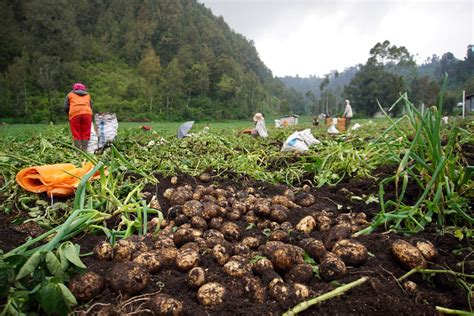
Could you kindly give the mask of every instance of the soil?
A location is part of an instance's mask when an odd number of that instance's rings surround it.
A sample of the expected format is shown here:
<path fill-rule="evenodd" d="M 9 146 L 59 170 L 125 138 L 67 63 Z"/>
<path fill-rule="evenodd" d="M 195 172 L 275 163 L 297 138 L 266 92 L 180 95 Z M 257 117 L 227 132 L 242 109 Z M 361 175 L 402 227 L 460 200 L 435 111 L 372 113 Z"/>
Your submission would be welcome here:
<path fill-rule="evenodd" d="M 458 265 L 468 254 L 468 246 L 465 242 L 461 243 L 451 235 L 442 235 L 433 227 L 423 232 L 411 237 L 391 233 L 377 232 L 370 235 L 355 238 L 366 246 L 370 254 L 368 261 L 360 267 L 348 267 L 347 275 L 336 281 L 327 283 L 315 277 L 307 284 L 310 290 L 310 297 L 321 295 L 337 287 L 365 276 L 369 277 L 368 281 L 343 295 L 309 308 L 302 315 L 326 314 L 401 315 L 436 315 L 435 306 L 465 310 L 469 310 L 468 295 L 448 278 L 436 278 L 424 280 L 421 275 L 414 274 L 409 279 L 418 285 L 417 293 L 407 293 L 396 279 L 406 273 L 393 259 L 389 250 L 391 242 L 398 239 L 411 241 L 416 237 L 431 241 L 440 253 L 429 266 L 459 271 Z M 199 304 L 196 298 L 197 291 L 188 287 L 186 281 L 186 273 L 172 268 L 166 268 L 153 275 L 149 284 L 140 294 L 165 293 L 183 302 L 185 315 L 279 315 L 298 303 L 293 297 L 281 303 L 268 297 L 264 303 L 257 303 L 246 293 L 244 281 L 240 278 L 228 276 L 213 259 L 209 252 L 201 255 L 200 266 L 206 270 L 206 282 L 218 282 L 225 286 L 227 291 L 224 302 L 216 307 L 206 308 Z M 365 198 L 369 196 L 377 196 L 378 182 L 374 179 L 365 179 L 350 179 L 335 186 L 326 186 L 319 188 L 308 188 L 310 193 L 316 197 L 316 203 L 310 206 L 291 210 L 289 220 L 294 226 L 304 217 L 318 211 L 334 212 L 334 217 L 341 213 L 366 213 L 368 220 L 379 210 L 378 202 L 366 203 Z M 82 315 L 111 315 L 124 314 L 132 311 L 139 315 L 150 315 L 146 311 L 146 296 L 140 299 L 121 296 L 106 289 L 99 297 L 78 307 L 77 312 Z M 253 187 L 262 197 L 270 197 L 282 193 L 288 187 L 281 185 L 276 186 L 237 177 L 229 172 L 224 179 L 213 175 L 211 182 L 220 187 L 225 188 L 231 186 L 238 190 Z M 24 242 L 28 235 L 22 230 L 14 229 L 12 218 L 0 213 L 0 248 L 7 251 Z M 157 196 L 166 218 L 170 203 L 163 196 L 163 192 L 172 185 L 169 177 L 157 176 L 160 184 L 147 186 L 145 190 Z M 99 261 L 93 256 L 86 256 L 82 258 L 88 269 L 105 276 L 114 264 L 110 261 Z M 104 236 L 88 234 L 78 237 L 73 241 L 81 245 L 81 253 L 90 253 L 97 242 L 104 240 Z M 254 228 L 247 230 L 248 224 L 242 219 L 235 222 L 242 228 L 243 236 L 256 236 L 267 238 L 260 229 Z M 189 184 L 194 187 L 198 184 L 211 185 L 189 175 L 178 175 L 178 186 Z M 393 166 L 376 169 L 373 175 L 393 174 Z M 295 244 L 302 238 L 307 237 L 300 234 L 290 234 L 289 242 Z M 314 230 L 309 236 L 319 239 L 323 237 L 321 232 Z M 418 193 L 414 187 L 408 189 L 413 191 L 409 198 L 416 198 Z"/>

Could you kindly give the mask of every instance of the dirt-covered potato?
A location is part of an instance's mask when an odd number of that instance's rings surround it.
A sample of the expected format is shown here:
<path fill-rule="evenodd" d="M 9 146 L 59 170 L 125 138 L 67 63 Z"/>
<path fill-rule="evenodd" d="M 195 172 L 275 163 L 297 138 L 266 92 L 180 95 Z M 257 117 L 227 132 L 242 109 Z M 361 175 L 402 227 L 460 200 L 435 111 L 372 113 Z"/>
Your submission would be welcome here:
<path fill-rule="evenodd" d="M 290 269 L 292 267 L 296 260 L 296 255 L 293 248 L 288 246 L 284 246 L 286 247 L 279 247 L 271 252 L 269 258 L 271 261 L 276 271 L 286 271 Z"/>
<path fill-rule="evenodd" d="M 324 239 L 324 243 L 325 247 L 329 250 L 331 250 L 336 242 L 343 239 L 348 239 L 351 235 L 351 226 L 350 224 L 342 223 L 344 224 L 339 224 L 332 227 L 331 228 L 329 232 L 325 237 Z"/>
<path fill-rule="evenodd" d="M 322 231 L 322 232 L 329 231 L 332 225 L 333 220 L 327 215 L 321 214 L 315 218 L 316 220 L 316 226 L 317 230 Z"/>
<path fill-rule="evenodd" d="M 178 254 L 178 250 L 174 247 L 165 247 L 167 248 L 162 248 L 158 250 L 157 249 L 157 254 L 161 257 L 161 261 L 163 265 L 168 267 L 174 265 L 175 261 Z"/>
<path fill-rule="evenodd" d="M 230 221 L 237 221 L 241 218 L 241 214 L 238 210 L 232 209 L 230 209 L 230 211 L 226 213 L 226 218 Z"/>
<path fill-rule="evenodd" d="M 437 255 L 437 251 L 435 247 L 430 241 L 426 240 L 417 240 L 415 243 L 416 247 L 422 254 L 425 259 L 429 261 L 433 260 Z"/>
<path fill-rule="evenodd" d="M 310 295 L 310 291 L 308 287 L 306 285 L 298 283 L 292 283 L 290 289 L 294 295 L 298 300 L 303 300 L 309 297 Z"/>
<path fill-rule="evenodd" d="M 224 239 L 224 234 L 221 232 L 215 229 L 209 229 L 203 233 L 203 238 L 208 239 L 212 237 L 214 237 L 220 239 Z"/>
<path fill-rule="evenodd" d="M 290 189 L 288 188 L 284 190 L 283 195 L 287 197 L 290 201 L 294 201 L 295 200 L 295 196 L 294 192 Z"/>
<path fill-rule="evenodd" d="M 175 262 L 177 268 L 182 271 L 188 271 L 199 264 L 200 257 L 198 252 L 192 249 L 188 248 L 178 252 Z"/>
<path fill-rule="evenodd" d="M 179 316 L 183 315 L 183 303 L 180 301 L 168 295 L 163 293 L 159 293 L 148 300 L 147 305 L 148 309 L 152 311 L 153 315 L 162 316 Z"/>
<path fill-rule="evenodd" d="M 324 258 L 319 266 L 319 273 L 322 279 L 327 282 L 339 279 L 345 275 L 347 271 L 346 267 L 343 261 L 333 253 L 327 252 Z"/>
<path fill-rule="evenodd" d="M 192 288 L 198 288 L 204 284 L 206 279 L 206 274 L 203 268 L 199 267 L 194 267 L 188 272 L 186 280 L 187 284 Z"/>
<path fill-rule="evenodd" d="M 91 271 L 89 271 L 82 275 L 74 275 L 69 282 L 68 287 L 77 300 L 82 301 L 88 301 L 92 299 L 98 295 L 103 292 L 105 282 L 103 277 Z"/>
<path fill-rule="evenodd" d="M 300 222 L 295 226 L 296 230 L 304 233 L 308 234 L 316 227 L 316 223 L 315 219 L 311 216 L 307 216 L 300 220 Z"/>
<path fill-rule="evenodd" d="M 186 217 L 191 218 L 195 216 L 200 216 L 202 212 L 203 208 L 202 202 L 194 200 L 191 200 L 186 202 L 183 205 L 182 212 Z"/>
<path fill-rule="evenodd" d="M 211 179 L 211 175 L 208 173 L 203 173 L 199 176 L 199 180 L 204 183 L 208 183 Z"/>
<path fill-rule="evenodd" d="M 178 187 L 171 195 L 170 199 L 170 203 L 173 205 L 184 205 L 186 201 L 191 200 L 193 196 L 193 192 L 188 188 L 184 187 Z"/>
<path fill-rule="evenodd" d="M 276 204 L 271 206 L 271 211 L 269 216 L 270 220 L 271 220 L 278 223 L 282 223 L 286 221 L 288 219 L 289 211 L 287 207 L 279 204 Z"/>
<path fill-rule="evenodd" d="M 418 291 L 418 287 L 416 283 L 411 281 L 407 281 L 403 283 L 403 287 L 408 294 L 413 295 L 417 293 Z"/>
<path fill-rule="evenodd" d="M 314 204 L 315 202 L 315 197 L 311 194 L 306 192 L 302 192 L 302 193 L 297 194 L 295 198 L 295 203 L 303 207 L 308 207 Z"/>
<path fill-rule="evenodd" d="M 246 261 L 244 258 L 235 258 L 235 256 L 227 262 L 223 267 L 224 272 L 228 274 L 229 276 L 238 277 L 242 277 L 250 273 L 250 266 Z"/>
<path fill-rule="evenodd" d="M 268 238 L 269 241 L 278 241 L 287 242 L 289 238 L 288 234 L 286 231 L 280 230 L 276 230 L 272 232 L 271 233 Z"/>
<path fill-rule="evenodd" d="M 290 291 L 287 285 L 280 279 L 273 279 L 268 285 L 268 292 L 270 297 L 280 302 L 287 300 L 290 294 Z"/>
<path fill-rule="evenodd" d="M 197 293 L 197 298 L 200 304 L 207 306 L 216 306 L 222 304 L 225 298 L 226 290 L 224 286 L 218 283 L 207 283 L 200 287 Z"/>
<path fill-rule="evenodd" d="M 132 241 L 125 239 L 121 239 L 114 245 L 113 250 L 113 260 L 117 262 L 121 262 L 130 261 L 135 250 L 135 245 Z"/>
<path fill-rule="evenodd" d="M 242 239 L 242 244 L 246 245 L 247 246 L 251 249 L 256 249 L 259 247 L 260 243 L 259 239 L 255 237 L 249 236 L 246 237 Z"/>
<path fill-rule="evenodd" d="M 257 216 L 265 217 L 271 214 L 271 204 L 269 200 L 267 199 L 259 199 L 255 202 L 254 207 L 254 211 Z"/>
<path fill-rule="evenodd" d="M 246 245 L 242 243 L 237 243 L 232 246 L 232 251 L 233 255 L 240 255 L 245 257 L 249 255 L 251 251 L 249 247 Z"/>
<path fill-rule="evenodd" d="M 285 280 L 288 282 L 306 283 L 308 282 L 312 279 L 313 275 L 313 270 L 311 265 L 307 264 L 295 264 L 285 275 Z"/>
<path fill-rule="evenodd" d="M 141 266 L 145 267 L 150 273 L 154 273 L 158 272 L 162 265 L 160 256 L 155 252 L 148 251 L 150 252 L 146 252 L 139 254 L 135 259 L 134 257 L 133 261 Z"/>
<path fill-rule="evenodd" d="M 164 197 L 169 200 L 171 199 L 171 197 L 175 190 L 174 188 L 168 188 L 164 191 L 163 196 Z"/>
<path fill-rule="evenodd" d="M 112 259 L 113 254 L 113 250 L 112 246 L 109 242 L 105 241 L 100 241 L 100 242 L 96 244 L 93 251 L 97 259 L 101 261 L 107 261 Z"/>
<path fill-rule="evenodd" d="M 158 249 L 172 247 L 176 247 L 172 238 L 168 236 L 164 236 L 162 237 L 161 237 L 155 241 L 155 249 Z"/>
<path fill-rule="evenodd" d="M 217 199 L 216 204 L 220 206 L 220 207 L 224 207 L 225 208 L 229 207 L 229 204 L 226 197 L 221 195 L 219 195 Z"/>
<path fill-rule="evenodd" d="M 191 227 L 204 231 L 207 230 L 208 225 L 206 221 L 203 217 L 199 216 L 195 216 L 191 218 L 189 222 L 191 225 Z"/>
<path fill-rule="evenodd" d="M 312 238 L 307 238 L 300 241 L 300 245 L 308 254 L 311 257 L 319 262 L 321 262 L 327 252 L 325 247 L 322 241 Z"/>
<path fill-rule="evenodd" d="M 230 249 L 227 248 L 220 244 L 216 244 L 212 249 L 212 256 L 217 263 L 222 266 L 226 263 L 227 263 L 230 257 L 231 253 Z"/>
<path fill-rule="evenodd" d="M 176 225 L 179 226 L 181 226 L 187 223 L 188 222 L 188 218 L 184 215 L 182 214 L 178 214 L 175 218 L 174 220 Z"/>
<path fill-rule="evenodd" d="M 291 222 L 286 221 L 280 224 L 280 229 L 281 229 L 288 232 L 294 229 L 292 224 L 291 223 Z"/>
<path fill-rule="evenodd" d="M 203 204 L 203 208 L 201 216 L 206 220 L 208 221 L 215 217 L 219 216 L 220 212 L 220 207 L 217 205 L 213 203 L 209 202 L 204 202 Z"/>
<path fill-rule="evenodd" d="M 251 277 L 247 277 L 244 279 L 245 289 L 246 293 L 248 293 L 252 300 L 258 303 L 264 303 L 266 298 L 266 292 L 264 287 L 262 283 L 258 278 Z"/>
<path fill-rule="evenodd" d="M 220 228 L 218 229 L 224 234 L 224 238 L 230 241 L 236 241 L 240 239 L 241 234 L 241 230 L 238 225 L 232 222 L 224 222 Z"/>
<path fill-rule="evenodd" d="M 281 247 L 286 247 L 290 246 L 284 243 L 285 242 L 277 241 L 267 241 L 266 243 L 261 245 L 258 249 L 260 251 L 261 251 L 264 256 L 269 257 L 272 252 L 277 249 Z"/>
<path fill-rule="evenodd" d="M 178 182 L 178 180 L 177 176 L 173 176 L 170 178 L 170 182 L 172 185 L 176 185 Z"/>
<path fill-rule="evenodd" d="M 403 240 L 397 240 L 390 245 L 391 252 L 395 260 L 403 267 L 407 269 L 412 269 L 417 267 L 422 268 L 426 268 L 427 264 L 425 259 L 419 249 L 407 242 Z"/>
<path fill-rule="evenodd" d="M 363 264 L 367 261 L 368 257 L 368 252 L 366 247 L 362 244 L 358 242 L 346 239 L 337 242 L 334 246 L 332 252 L 340 258 L 346 265 L 353 266 L 359 266 Z"/>
<path fill-rule="evenodd" d="M 197 242 L 189 242 L 185 244 L 180 247 L 180 251 L 187 249 L 191 249 L 197 252 L 199 252 L 199 246 Z"/>
<path fill-rule="evenodd" d="M 217 229 L 223 224 L 224 220 L 222 217 L 212 217 L 208 222 L 208 227 L 212 229 Z"/>
<path fill-rule="evenodd" d="M 252 263 L 252 270 L 255 274 L 259 275 L 263 275 L 264 274 L 268 271 L 273 271 L 274 268 L 272 263 L 268 258 L 262 257 Z"/>
<path fill-rule="evenodd" d="M 245 214 L 247 211 L 247 207 L 245 203 L 241 201 L 235 200 L 232 204 L 232 209 L 236 210 L 240 212 L 240 214 Z"/>
<path fill-rule="evenodd" d="M 150 278 L 148 271 L 143 267 L 136 263 L 132 262 L 127 262 L 125 263 L 121 263 L 114 265 L 107 278 L 112 291 L 119 293 L 130 295 L 137 294 L 147 286 L 149 282 Z"/>
<path fill-rule="evenodd" d="M 280 205 L 290 208 L 298 207 L 298 205 L 297 205 L 286 196 L 284 195 L 275 195 L 277 196 L 273 196 L 271 200 L 271 204 L 276 205 Z"/>
<path fill-rule="evenodd" d="M 188 228 L 179 227 L 173 235 L 173 240 L 174 244 L 178 247 L 180 247 L 185 243 L 194 241 L 195 238 L 192 230 Z"/>
<path fill-rule="evenodd" d="M 215 204 L 217 205 L 218 204 L 217 197 L 216 199 L 213 195 L 207 194 L 203 196 L 201 200 L 204 204 L 204 202 Z"/>

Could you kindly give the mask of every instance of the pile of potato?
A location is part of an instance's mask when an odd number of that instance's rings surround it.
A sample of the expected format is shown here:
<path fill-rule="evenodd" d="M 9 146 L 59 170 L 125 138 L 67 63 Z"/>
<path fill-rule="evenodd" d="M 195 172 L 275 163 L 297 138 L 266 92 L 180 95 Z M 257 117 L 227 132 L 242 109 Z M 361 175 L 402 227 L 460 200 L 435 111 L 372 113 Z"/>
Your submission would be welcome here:
<path fill-rule="evenodd" d="M 302 301 L 312 294 L 308 285 L 316 280 L 312 265 L 305 262 L 305 253 L 318 263 L 321 280 L 330 281 L 343 277 L 347 271 L 347 266 L 360 266 L 368 260 L 368 252 L 365 246 L 351 238 L 352 234 L 368 225 L 364 214 L 344 214 L 336 217 L 332 212 L 315 211 L 309 215 L 303 215 L 295 225 L 288 221 L 290 214 L 312 206 L 316 198 L 309 192 L 297 192 L 287 189 L 281 194 L 270 198 L 262 197 L 252 186 L 244 190 L 237 190 L 233 187 L 219 188 L 213 185 L 179 186 L 175 180 L 176 187 L 166 189 L 163 195 L 171 206 L 166 212 L 166 220 L 160 223 L 155 220 L 150 221 L 150 231 L 154 229 L 153 225 L 161 225 L 161 231 L 153 237 L 133 238 L 118 241 L 113 247 L 105 241 L 97 244 L 94 250 L 96 257 L 101 260 L 112 260 L 116 263 L 105 278 L 92 272 L 74 278 L 68 286 L 79 300 L 88 301 L 100 293 L 106 283 L 113 292 L 131 296 L 143 290 L 150 281 L 150 275 L 164 269 L 175 269 L 187 273 L 186 281 L 190 288 L 196 290 L 196 300 L 204 306 L 215 306 L 223 303 L 227 298 L 226 285 L 209 280 L 206 270 L 200 264 L 204 256 L 210 256 L 229 277 L 240 278 L 250 299 L 261 303 L 269 298 L 279 301 L 292 300 Z M 180 314 L 184 308 L 182 302 L 165 294 L 159 294 L 149 300 L 149 307 L 157 314 Z M 313 231 L 320 231 L 321 240 L 310 237 Z M 156 199 L 153 207 L 160 208 Z"/>

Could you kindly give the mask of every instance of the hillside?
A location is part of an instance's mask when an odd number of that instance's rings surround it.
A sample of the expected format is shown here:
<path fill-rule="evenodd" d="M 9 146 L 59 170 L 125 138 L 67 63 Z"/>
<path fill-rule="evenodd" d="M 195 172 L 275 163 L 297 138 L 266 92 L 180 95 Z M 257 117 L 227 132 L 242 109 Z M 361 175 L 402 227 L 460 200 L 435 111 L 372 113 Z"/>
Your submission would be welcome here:
<path fill-rule="evenodd" d="M 33 122 L 65 120 L 62 107 L 63 99 L 74 81 L 82 81 L 89 87 L 96 111 L 112 111 L 117 113 L 120 119 L 217 119 L 248 118 L 256 111 L 274 114 L 291 112 L 290 104 L 294 104 L 295 93 L 285 88 L 281 82 L 273 77 L 271 72 L 260 59 L 252 41 L 230 29 L 222 17 L 215 17 L 210 9 L 194 0 L 169 0 L 155 1 L 133 0 L 75 1 L 73 5 L 67 0 L 0 0 L 2 8 L 0 15 L 0 100 L 3 116 L 19 121 Z"/>

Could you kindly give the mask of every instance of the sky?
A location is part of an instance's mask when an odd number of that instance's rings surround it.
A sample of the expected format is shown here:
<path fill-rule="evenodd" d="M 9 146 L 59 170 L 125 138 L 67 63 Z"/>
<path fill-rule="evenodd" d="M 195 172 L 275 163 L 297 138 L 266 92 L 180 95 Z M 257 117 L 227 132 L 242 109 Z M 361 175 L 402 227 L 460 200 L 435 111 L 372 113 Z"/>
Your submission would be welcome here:
<path fill-rule="evenodd" d="M 370 49 L 378 42 L 389 40 L 392 45 L 405 46 L 419 64 L 434 54 L 440 56 L 447 52 L 453 53 L 456 58 L 462 59 L 466 56 L 467 44 L 474 44 L 474 0 L 312 0 L 199 0 L 217 16 L 222 16 L 234 31 L 253 41 L 260 57 L 276 76 L 295 76 L 306 77 L 310 75 L 322 76 L 333 70 L 342 71 L 347 68 L 367 61 Z"/>

